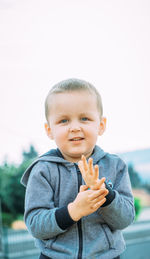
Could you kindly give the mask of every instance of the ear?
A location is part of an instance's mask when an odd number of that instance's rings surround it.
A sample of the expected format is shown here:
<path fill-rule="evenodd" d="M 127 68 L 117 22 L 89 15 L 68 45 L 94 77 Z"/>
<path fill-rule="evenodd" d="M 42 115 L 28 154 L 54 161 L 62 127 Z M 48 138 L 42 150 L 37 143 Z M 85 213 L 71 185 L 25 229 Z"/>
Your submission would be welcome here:
<path fill-rule="evenodd" d="M 107 121 L 105 117 L 102 117 L 100 123 L 99 128 L 99 132 L 98 133 L 100 136 L 105 132 L 106 128 L 106 121 Z"/>
<path fill-rule="evenodd" d="M 49 123 L 45 123 L 44 125 L 47 136 L 51 139 L 53 139 L 53 137 L 51 129 L 48 124 Z"/>

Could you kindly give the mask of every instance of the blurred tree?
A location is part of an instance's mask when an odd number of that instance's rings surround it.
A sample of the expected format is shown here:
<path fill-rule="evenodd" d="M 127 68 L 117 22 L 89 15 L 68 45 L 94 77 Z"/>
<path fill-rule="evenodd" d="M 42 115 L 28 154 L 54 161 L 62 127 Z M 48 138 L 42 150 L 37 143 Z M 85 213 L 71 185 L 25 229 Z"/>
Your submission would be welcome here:
<path fill-rule="evenodd" d="M 22 153 L 23 161 L 27 161 L 28 160 L 33 159 L 38 156 L 38 153 L 35 149 L 33 145 L 30 145 L 30 147 L 29 151 L 23 151 Z"/>
<path fill-rule="evenodd" d="M 139 175 L 135 170 L 133 165 L 131 164 L 128 165 L 128 170 L 131 183 L 131 184 L 133 188 L 137 188 L 142 187 L 142 181 Z"/>
<path fill-rule="evenodd" d="M 28 152 L 27 151 L 23 151 L 22 156 L 23 156 L 23 160 L 21 164 L 19 165 L 9 164 L 6 162 L 1 166 L 0 167 L 0 196 L 2 208 L 2 212 L 5 213 L 5 219 L 6 217 L 6 213 L 10 214 L 11 218 L 16 218 L 18 214 L 23 214 L 24 210 L 24 204 L 25 188 L 20 184 L 20 180 L 24 172 L 34 159 L 36 158 L 38 154 L 36 150 L 35 150 L 33 146 L 30 146 L 30 148 Z"/>
<path fill-rule="evenodd" d="M 150 182 L 146 182 L 145 184 L 144 182 L 144 188 L 148 191 L 146 192 L 150 193 Z"/>

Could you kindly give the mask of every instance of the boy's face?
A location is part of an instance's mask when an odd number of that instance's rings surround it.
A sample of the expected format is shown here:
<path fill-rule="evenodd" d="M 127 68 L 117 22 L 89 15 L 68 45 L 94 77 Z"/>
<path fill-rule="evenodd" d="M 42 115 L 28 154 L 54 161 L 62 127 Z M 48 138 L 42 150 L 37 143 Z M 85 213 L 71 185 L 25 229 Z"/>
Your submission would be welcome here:
<path fill-rule="evenodd" d="M 105 129 L 106 119 L 102 117 L 100 121 L 100 116 L 99 112 L 97 108 L 97 102 L 95 94 L 90 93 L 87 91 L 74 91 L 72 92 L 58 93 L 53 95 L 50 98 L 50 109 L 48 123 L 45 124 L 45 128 L 48 136 L 55 141 L 57 146 L 60 150 L 65 159 L 72 162 L 78 162 L 81 158 L 81 154 L 85 155 L 85 157 L 89 157 L 92 153 L 98 137 L 98 135 L 102 135 Z"/>

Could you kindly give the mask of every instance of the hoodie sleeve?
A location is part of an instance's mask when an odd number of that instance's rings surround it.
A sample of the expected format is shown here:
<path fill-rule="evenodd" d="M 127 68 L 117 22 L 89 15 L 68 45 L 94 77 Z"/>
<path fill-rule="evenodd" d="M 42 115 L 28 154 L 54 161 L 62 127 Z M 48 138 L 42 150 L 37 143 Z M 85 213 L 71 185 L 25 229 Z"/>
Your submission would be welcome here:
<path fill-rule="evenodd" d="M 127 167 L 123 161 L 119 160 L 116 171 L 117 171 L 116 178 L 113 189 L 115 193 L 115 197 L 111 203 L 108 206 L 102 207 L 98 210 L 104 221 L 112 230 L 123 229 L 125 228 L 133 222 L 135 214 L 134 206 L 134 202 L 132 193 L 130 181 L 128 173 Z"/>
<path fill-rule="evenodd" d="M 56 236 L 60 234 L 65 232 L 69 226 L 73 224 L 73 223 L 69 217 L 68 213 L 67 208 L 56 208 L 54 204 L 53 191 L 52 187 L 50 183 L 50 175 L 49 170 L 46 163 L 38 162 L 31 170 L 27 184 L 25 200 L 25 222 L 29 231 L 33 237 L 40 239 L 48 239 Z M 61 219 L 61 215 L 65 220 L 65 226 L 60 223 Z M 59 213 L 59 211 L 63 211 L 63 215 Z"/>

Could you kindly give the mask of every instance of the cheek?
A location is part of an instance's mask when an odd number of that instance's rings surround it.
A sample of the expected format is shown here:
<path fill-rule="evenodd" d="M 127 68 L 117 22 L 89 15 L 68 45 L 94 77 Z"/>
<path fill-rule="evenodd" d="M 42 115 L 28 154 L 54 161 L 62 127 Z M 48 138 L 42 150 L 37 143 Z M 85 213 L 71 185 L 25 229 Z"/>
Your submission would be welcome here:
<path fill-rule="evenodd" d="M 92 137 L 92 136 L 95 137 L 99 134 L 99 128 L 97 124 L 93 124 L 92 126 L 87 127 L 86 132 L 86 133 Z"/>
<path fill-rule="evenodd" d="M 64 127 L 62 128 L 56 128 L 53 130 L 53 134 L 54 138 L 59 140 L 60 139 L 64 138 L 66 135 L 66 131 Z"/>

